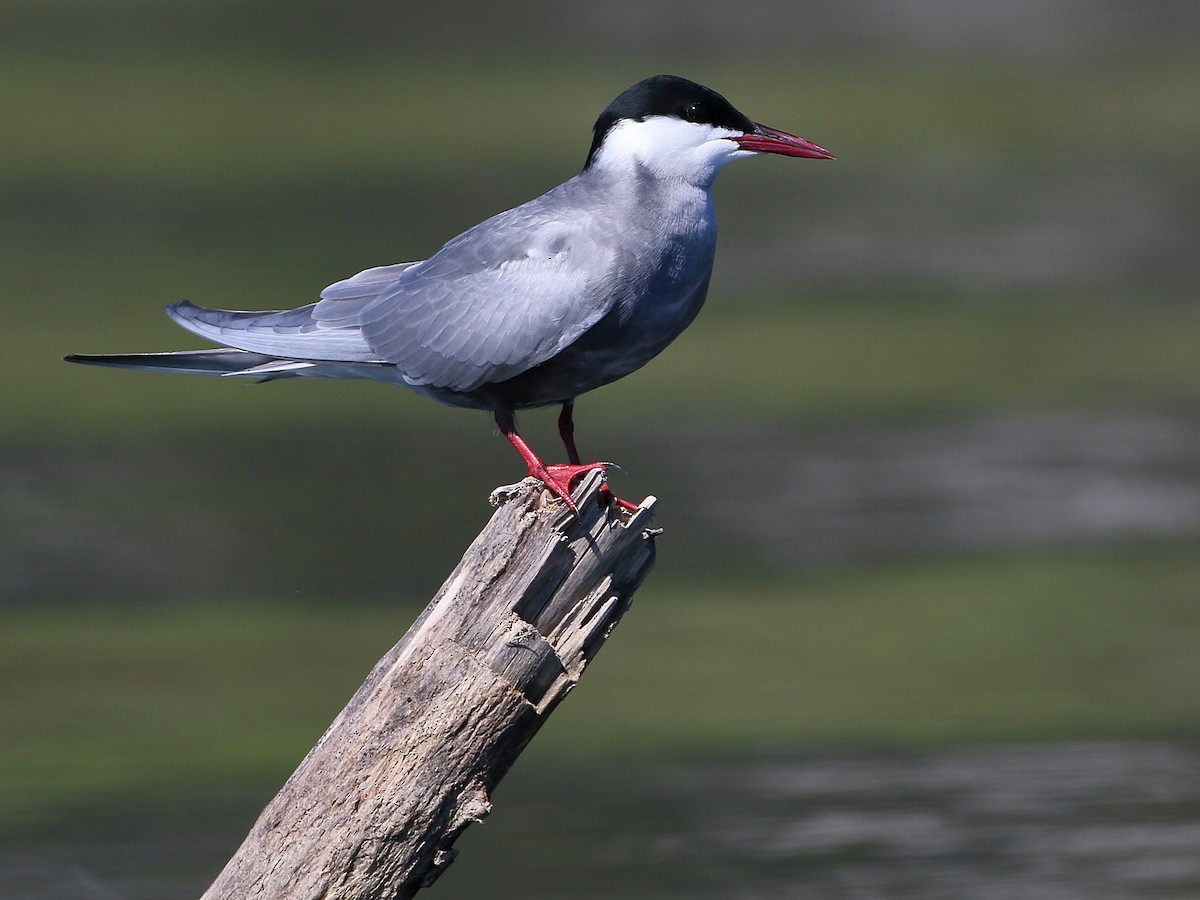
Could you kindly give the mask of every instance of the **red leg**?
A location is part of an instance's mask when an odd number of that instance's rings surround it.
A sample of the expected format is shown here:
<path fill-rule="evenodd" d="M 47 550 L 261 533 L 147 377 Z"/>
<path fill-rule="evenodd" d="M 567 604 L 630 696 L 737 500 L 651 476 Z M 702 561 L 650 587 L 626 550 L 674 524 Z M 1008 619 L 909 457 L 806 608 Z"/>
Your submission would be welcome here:
<path fill-rule="evenodd" d="M 514 418 L 510 413 L 495 412 L 495 420 L 500 430 L 522 457 L 525 462 L 530 475 L 542 481 L 553 494 L 563 500 L 570 510 L 577 515 L 578 511 L 570 495 L 572 483 L 579 477 L 587 472 L 597 469 L 604 469 L 604 464 L 599 462 L 587 464 L 548 465 L 542 462 L 516 430 Z"/>
<path fill-rule="evenodd" d="M 561 438 L 567 451 L 569 460 L 573 464 L 580 465 L 580 459 L 574 439 L 574 425 L 573 418 L 574 398 L 563 403 L 561 412 L 558 421 L 558 426 Z M 616 496 L 606 483 L 600 488 L 600 493 L 619 506 L 629 510 L 637 510 L 637 505 Z"/>
<path fill-rule="evenodd" d="M 580 458 L 574 440 L 574 430 L 573 415 L 574 399 L 563 402 L 558 422 L 559 433 L 567 452 L 569 462 L 573 464 L 580 464 Z"/>
<path fill-rule="evenodd" d="M 570 510 L 577 515 L 578 511 L 570 495 L 572 484 L 585 473 L 598 469 L 605 470 L 606 464 L 602 462 L 582 464 L 574 451 L 573 440 L 568 445 L 568 454 L 572 456 L 572 463 L 547 465 L 538 457 L 516 430 L 514 418 L 511 413 L 497 411 L 494 417 L 500 431 L 514 447 L 525 462 L 530 475 L 542 481 L 553 494 L 563 500 Z M 617 497 L 604 485 L 601 492 L 624 509 L 637 510 L 636 505 Z M 570 415 L 564 411 L 564 415 L 570 425 Z"/>

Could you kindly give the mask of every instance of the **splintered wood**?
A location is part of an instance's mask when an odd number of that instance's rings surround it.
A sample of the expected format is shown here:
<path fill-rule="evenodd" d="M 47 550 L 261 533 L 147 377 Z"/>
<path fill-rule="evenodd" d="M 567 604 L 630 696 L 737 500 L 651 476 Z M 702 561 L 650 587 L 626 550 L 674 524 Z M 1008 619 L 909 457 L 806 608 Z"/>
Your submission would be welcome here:
<path fill-rule="evenodd" d="M 379 663 L 257 821 L 245 841 L 204 896 L 204 900 L 378 898 L 408 898 L 437 878 L 458 852 L 451 846 L 462 831 L 491 812 L 490 793 L 564 695 L 571 690 L 621 617 L 654 561 L 653 496 L 631 514 L 598 502 L 603 475 L 594 472 L 577 488 L 578 519 L 531 479 L 492 495 L 499 507 L 436 596 L 404 636 Z"/>

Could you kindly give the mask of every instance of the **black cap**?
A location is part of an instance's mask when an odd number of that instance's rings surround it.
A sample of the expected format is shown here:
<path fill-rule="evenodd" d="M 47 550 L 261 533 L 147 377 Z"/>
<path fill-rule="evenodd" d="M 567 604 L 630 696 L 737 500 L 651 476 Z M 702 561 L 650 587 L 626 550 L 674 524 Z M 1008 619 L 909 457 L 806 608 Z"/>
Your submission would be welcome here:
<path fill-rule="evenodd" d="M 754 123 L 730 104 L 724 97 L 711 89 L 683 77 L 663 74 L 649 77 L 630 87 L 613 100 L 595 122 L 593 140 L 584 168 L 591 164 L 606 135 L 617 122 L 624 120 L 641 121 L 652 116 L 674 117 L 686 121 L 723 127 L 747 133 L 754 131 Z"/>

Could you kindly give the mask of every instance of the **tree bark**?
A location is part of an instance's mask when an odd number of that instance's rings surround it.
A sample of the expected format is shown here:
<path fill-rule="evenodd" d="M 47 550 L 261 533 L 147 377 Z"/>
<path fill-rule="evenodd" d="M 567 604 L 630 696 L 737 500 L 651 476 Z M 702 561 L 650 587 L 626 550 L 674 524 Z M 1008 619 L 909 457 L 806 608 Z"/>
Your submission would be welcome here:
<path fill-rule="evenodd" d="M 408 898 L 437 878 L 458 852 L 451 846 L 464 829 L 490 813 L 490 792 L 561 699 L 570 691 L 631 602 L 632 594 L 654 562 L 654 531 L 647 528 L 656 499 L 649 497 L 631 515 L 597 502 L 602 476 L 594 472 L 576 489 L 577 519 L 532 479 L 492 494 L 499 509 L 409 631 L 380 662 L 259 818 L 237 852 L 204 895 L 204 900 L 378 898 Z"/>

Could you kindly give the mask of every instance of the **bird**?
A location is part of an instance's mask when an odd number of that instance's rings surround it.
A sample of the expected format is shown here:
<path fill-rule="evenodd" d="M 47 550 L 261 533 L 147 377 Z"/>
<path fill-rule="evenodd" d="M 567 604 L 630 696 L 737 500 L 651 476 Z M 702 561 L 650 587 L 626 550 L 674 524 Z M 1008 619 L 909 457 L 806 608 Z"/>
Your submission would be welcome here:
<path fill-rule="evenodd" d="M 574 439 L 575 398 L 636 371 L 667 347 L 694 320 L 706 298 L 715 256 L 717 223 L 711 191 L 716 176 L 731 161 L 765 155 L 832 160 L 833 154 L 810 141 L 751 120 L 716 91 L 681 76 L 662 74 L 645 78 L 619 94 L 597 117 L 582 171 L 535 199 L 498 214 L 456 236 L 425 260 L 372 267 L 325 287 L 317 301 L 291 310 L 243 311 L 206 308 L 184 300 L 166 307 L 172 321 L 220 348 L 156 353 L 68 355 L 67 362 L 270 381 L 285 378 L 365 379 L 403 386 L 447 405 L 490 412 L 500 432 L 519 453 L 529 473 L 576 514 L 571 488 L 583 474 L 615 464 L 581 461 Z M 569 461 L 545 464 L 517 431 L 518 410 L 559 405 L 558 429 Z M 615 496 L 605 483 L 601 496 L 627 510 L 636 506 Z"/>

